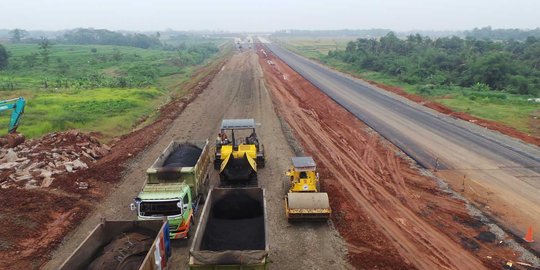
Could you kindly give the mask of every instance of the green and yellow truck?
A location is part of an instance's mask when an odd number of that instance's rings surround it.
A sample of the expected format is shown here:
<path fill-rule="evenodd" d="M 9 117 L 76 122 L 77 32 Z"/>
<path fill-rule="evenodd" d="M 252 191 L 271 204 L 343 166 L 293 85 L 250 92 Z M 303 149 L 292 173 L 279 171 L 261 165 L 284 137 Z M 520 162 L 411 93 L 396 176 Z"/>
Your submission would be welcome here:
<path fill-rule="evenodd" d="M 138 196 L 131 205 L 131 209 L 137 212 L 138 220 L 159 220 L 167 217 L 169 223 L 170 239 L 176 239 L 187 238 L 194 224 L 194 213 L 200 204 L 204 202 L 209 189 L 209 173 L 208 166 L 210 161 L 208 140 L 203 141 L 172 141 L 147 171 L 147 179 Z"/>

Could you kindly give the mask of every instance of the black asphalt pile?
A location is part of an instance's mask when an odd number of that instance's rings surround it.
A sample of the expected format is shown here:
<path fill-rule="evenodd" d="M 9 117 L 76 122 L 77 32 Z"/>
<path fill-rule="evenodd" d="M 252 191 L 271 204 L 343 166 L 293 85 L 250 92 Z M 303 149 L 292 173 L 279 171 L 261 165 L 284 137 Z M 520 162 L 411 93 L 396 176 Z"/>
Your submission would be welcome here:
<path fill-rule="evenodd" d="M 211 211 L 203 237 L 201 245 L 201 249 L 214 251 L 235 250 L 265 250 L 265 237 L 264 212 L 262 202 L 246 196 L 236 196 L 239 195 L 233 192 L 213 202 Z"/>
<path fill-rule="evenodd" d="M 224 180 L 229 181 L 229 185 L 230 184 L 241 182 L 245 182 L 251 180 L 252 176 L 255 172 L 252 168 L 248 160 L 246 155 L 242 158 L 230 158 L 222 174 L 226 177 Z"/>
<path fill-rule="evenodd" d="M 29 140 L 13 148 L 0 148 L 0 188 L 21 187 L 27 188 L 46 187 L 51 185 L 54 180 L 56 175 L 67 174 L 83 169 L 88 168 L 88 164 L 92 163 L 109 153 L 110 149 L 107 145 L 102 144 L 94 137 L 80 132 L 76 130 L 69 130 L 71 131 L 50 133 L 38 139 Z M 84 188 L 88 187 L 84 183 L 80 183 L 80 188 Z"/>
<path fill-rule="evenodd" d="M 168 156 L 163 165 L 163 166 L 168 168 L 173 167 L 192 167 L 196 165 L 198 159 L 202 153 L 202 149 L 194 145 L 188 144 L 184 144 L 179 146 L 176 150 Z"/>

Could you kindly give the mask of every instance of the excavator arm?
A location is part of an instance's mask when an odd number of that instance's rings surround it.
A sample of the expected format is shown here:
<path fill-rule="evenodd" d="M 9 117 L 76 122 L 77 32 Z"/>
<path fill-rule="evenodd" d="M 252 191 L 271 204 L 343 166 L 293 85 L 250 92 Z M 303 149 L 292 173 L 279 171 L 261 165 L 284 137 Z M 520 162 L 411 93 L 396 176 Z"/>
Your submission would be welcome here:
<path fill-rule="evenodd" d="M 8 131 L 9 134 L 15 133 L 18 127 L 21 118 L 24 112 L 24 110 L 26 103 L 25 99 L 22 97 L 6 100 L 0 100 L 0 112 L 8 110 L 12 110 Z"/>

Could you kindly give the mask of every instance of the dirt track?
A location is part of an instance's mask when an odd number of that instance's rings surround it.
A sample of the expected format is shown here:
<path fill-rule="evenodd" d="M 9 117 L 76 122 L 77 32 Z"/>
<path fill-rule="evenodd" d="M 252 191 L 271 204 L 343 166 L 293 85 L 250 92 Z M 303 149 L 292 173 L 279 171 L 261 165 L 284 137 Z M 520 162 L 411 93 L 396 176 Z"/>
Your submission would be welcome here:
<path fill-rule="evenodd" d="M 407 99 L 371 85 L 366 82 L 331 69 L 290 52 L 274 44 L 267 44 L 266 47 L 270 49 L 295 70 L 329 96 L 402 150 L 424 167 L 435 171 L 451 185 L 454 190 L 459 191 L 485 213 L 489 214 L 499 224 L 518 238 L 523 237 L 527 228 L 532 225 L 533 231 L 540 231 L 540 181 L 540 148 L 472 123 L 460 120 L 448 115 L 440 113 Z M 538 242 L 528 246 L 540 252 Z"/>
<path fill-rule="evenodd" d="M 479 240 L 479 235 L 487 231 L 488 227 L 470 216 L 463 202 L 442 191 L 431 176 L 426 176 L 396 149 L 370 130 L 361 122 L 277 59 L 271 65 L 251 51 L 234 54 L 201 94 L 183 109 L 178 117 L 172 116 L 162 134 L 146 134 L 155 141 L 129 163 L 121 179 L 103 200 L 86 207 L 94 209 L 82 223 L 69 234 L 44 269 L 56 269 L 96 225 L 101 217 L 112 219 L 135 219 L 135 214 L 129 210 L 129 205 L 142 187 L 146 176 L 145 171 L 172 139 L 214 139 L 222 118 L 254 117 L 261 125 L 258 130 L 258 136 L 266 148 L 267 160 L 266 168 L 259 170 L 259 184 L 266 188 L 271 269 L 338 269 L 357 268 L 374 269 L 500 269 L 505 262 L 518 259 L 506 246 Z M 288 224 L 284 217 L 282 181 L 294 153 L 289 143 L 301 143 L 308 154 L 313 154 L 320 166 L 324 189 L 328 191 L 334 213 L 332 220 L 337 230 L 330 224 Z M 173 241 L 172 269 L 186 269 L 189 241 Z M 88 192 L 94 189 L 104 193 L 104 187 L 93 181 Z M 95 178 L 115 183 L 114 179 L 106 178 L 116 172 Z"/>
<path fill-rule="evenodd" d="M 94 212 L 66 237 L 62 245 L 55 253 L 51 261 L 46 265 L 44 269 L 56 269 L 58 266 L 98 222 L 101 217 L 116 219 L 133 219 L 136 215 L 129 210 L 129 205 L 142 186 L 146 176 L 145 171 L 172 139 L 195 139 L 208 138 L 212 141 L 222 118 L 232 118 L 253 117 L 262 124 L 258 131 L 259 138 L 266 146 L 267 159 L 266 168 L 260 170 L 259 175 L 260 184 L 267 189 L 268 220 L 270 243 L 270 269 L 337 269 L 350 268 L 345 257 L 347 248 L 336 231 L 326 224 L 302 224 L 291 226 L 285 221 L 282 197 L 282 176 L 288 166 L 293 153 L 286 140 L 264 84 L 262 74 L 256 54 L 253 51 L 235 54 L 199 97 L 191 103 L 160 137 L 156 135 L 156 141 L 137 157 L 129 166 L 122 180 L 106 199 L 96 205 Z M 187 241 L 173 241 L 173 248 L 172 269 L 185 269 L 186 261 L 189 247 Z"/>
<path fill-rule="evenodd" d="M 349 255 L 355 267 L 372 268 L 467 269 L 486 269 L 501 268 L 507 260 L 516 259 L 510 249 L 474 239 L 481 232 L 488 229 L 469 215 L 463 201 L 456 199 L 438 188 L 433 178 L 422 175 L 420 170 L 411 166 L 400 152 L 371 131 L 355 117 L 329 98 L 282 62 L 269 53 L 269 59 L 264 59 L 261 53 L 261 62 L 279 114 L 286 120 L 306 149 L 325 169 L 323 187 L 328 190 L 334 210 L 339 213 L 333 218 L 342 236 L 346 238 L 349 245 Z"/>

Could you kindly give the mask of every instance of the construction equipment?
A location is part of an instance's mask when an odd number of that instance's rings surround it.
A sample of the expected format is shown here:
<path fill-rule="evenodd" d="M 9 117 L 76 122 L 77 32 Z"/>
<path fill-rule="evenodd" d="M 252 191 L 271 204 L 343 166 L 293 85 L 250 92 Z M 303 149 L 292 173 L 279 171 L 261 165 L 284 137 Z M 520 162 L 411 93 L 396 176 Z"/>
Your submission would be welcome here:
<path fill-rule="evenodd" d="M 284 189 L 286 194 L 285 199 L 285 206 L 286 216 L 289 221 L 306 219 L 311 220 L 327 220 L 331 214 L 331 210 L 327 193 L 320 192 L 320 182 L 318 173 L 316 171 L 316 164 L 312 157 L 293 157 L 292 162 L 293 166 L 285 173 L 287 177 L 284 181 Z"/>
<path fill-rule="evenodd" d="M 11 134 L 16 133 L 16 131 L 20 122 L 20 120 L 24 112 L 24 110 L 26 103 L 25 99 L 23 97 L 19 97 L 19 98 L 10 99 L 6 100 L 0 100 L 0 112 L 8 110 L 13 110 L 11 115 L 10 120 L 8 131 Z"/>
<path fill-rule="evenodd" d="M 225 188 L 212 188 L 209 194 L 207 202 L 202 211 L 190 251 L 189 262 L 189 269 L 194 270 L 240 269 L 259 270 L 267 269 L 269 251 L 267 225 L 267 216 L 265 198 L 265 190 L 257 187 Z"/>
<path fill-rule="evenodd" d="M 172 141 L 147 171 L 148 178 L 138 196 L 131 205 L 131 209 L 137 212 L 138 220 L 160 220 L 165 217 L 169 220 L 170 239 L 187 238 L 194 224 L 194 214 L 200 203 L 204 202 L 209 189 L 209 176 L 208 167 L 210 160 L 208 141 Z"/>
<path fill-rule="evenodd" d="M 214 168 L 220 171 L 220 180 L 227 185 L 237 186 L 239 185 L 252 186 L 257 184 L 257 168 L 264 168 L 265 162 L 264 149 L 263 145 L 259 143 L 255 130 L 256 125 L 254 119 L 223 119 L 221 126 L 221 130 L 218 136 L 216 143 L 214 164 Z M 252 132 L 246 137 L 241 137 L 248 134 L 240 134 L 246 130 Z"/>
<path fill-rule="evenodd" d="M 162 220 L 144 221 L 134 221 L 130 220 L 116 221 L 111 221 L 103 219 L 61 266 L 59 270 L 86 269 L 90 270 L 99 269 L 132 270 L 132 269 L 147 270 L 167 269 L 168 260 L 171 255 L 171 248 L 170 241 L 168 237 L 168 226 L 167 222 Z"/>

